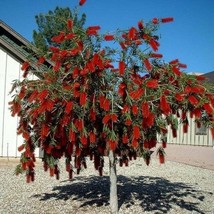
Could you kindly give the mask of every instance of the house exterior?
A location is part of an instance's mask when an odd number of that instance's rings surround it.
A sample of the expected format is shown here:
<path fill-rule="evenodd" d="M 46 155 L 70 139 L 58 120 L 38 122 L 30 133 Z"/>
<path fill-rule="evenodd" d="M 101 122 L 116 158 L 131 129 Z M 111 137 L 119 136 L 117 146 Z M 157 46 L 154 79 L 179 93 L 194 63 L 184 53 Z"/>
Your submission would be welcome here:
<path fill-rule="evenodd" d="M 18 152 L 17 147 L 23 143 L 23 137 L 16 134 L 16 130 L 18 125 L 18 117 L 12 117 L 10 112 L 8 102 L 12 100 L 12 95 L 9 95 L 12 85 L 13 80 L 22 78 L 21 64 L 25 61 L 28 54 L 26 47 L 30 44 L 28 41 L 2 21 L 0 19 L 0 157 L 19 157 L 20 153 Z M 38 156 L 38 151 L 36 151 L 36 156 Z"/>
<path fill-rule="evenodd" d="M 189 127 L 188 128 L 188 133 L 184 134 L 182 124 L 180 124 L 177 133 L 177 138 L 173 138 L 170 128 L 169 131 L 167 138 L 167 142 L 171 144 L 187 145 L 202 146 L 207 146 L 214 147 L 214 141 L 212 138 L 212 136 L 211 131 L 206 128 L 207 127 L 202 126 L 199 128 L 197 128 L 196 123 L 195 125 L 194 118 L 192 119 L 191 120 L 188 114 Z M 214 85 L 214 71 L 202 75 L 208 80 L 209 83 L 213 83 Z"/>

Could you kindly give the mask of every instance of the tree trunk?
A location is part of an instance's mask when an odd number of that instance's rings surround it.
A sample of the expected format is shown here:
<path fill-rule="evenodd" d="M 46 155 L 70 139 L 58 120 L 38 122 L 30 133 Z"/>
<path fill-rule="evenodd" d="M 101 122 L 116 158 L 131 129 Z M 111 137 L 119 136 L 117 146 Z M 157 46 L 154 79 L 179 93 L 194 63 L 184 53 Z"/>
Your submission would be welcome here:
<path fill-rule="evenodd" d="M 117 187 L 117 180 L 116 167 L 116 163 L 115 154 L 114 152 L 110 150 L 109 153 L 109 165 L 110 181 L 110 203 L 111 213 L 113 214 L 117 214 L 118 212 L 118 204 Z"/>

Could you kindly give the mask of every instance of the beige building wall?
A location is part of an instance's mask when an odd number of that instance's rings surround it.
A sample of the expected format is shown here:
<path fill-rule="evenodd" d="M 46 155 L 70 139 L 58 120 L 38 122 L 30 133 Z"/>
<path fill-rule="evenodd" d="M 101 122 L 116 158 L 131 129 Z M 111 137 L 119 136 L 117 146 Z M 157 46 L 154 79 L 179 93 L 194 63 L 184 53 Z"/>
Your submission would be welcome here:
<path fill-rule="evenodd" d="M 19 157 L 21 154 L 18 152 L 17 147 L 23 143 L 23 139 L 22 136 L 17 136 L 16 131 L 18 124 L 18 119 L 16 116 L 12 118 L 9 108 L 8 102 L 12 100 L 12 95 L 8 95 L 11 89 L 13 80 L 18 79 L 20 79 L 22 72 L 20 63 L 13 58 L 4 51 L 5 50 L 0 49 L 0 157 Z M 38 156 L 38 151 L 36 151 L 36 156 Z"/>
<path fill-rule="evenodd" d="M 177 138 L 173 138 L 172 133 L 170 128 L 169 126 L 169 130 L 167 138 L 167 142 L 171 144 L 191 145 L 198 146 L 214 146 L 214 140 L 212 139 L 212 135 L 210 130 L 206 129 L 205 127 L 200 130 L 196 128 L 196 123 L 195 125 L 194 119 L 189 118 L 189 124 L 188 133 L 183 134 L 183 128 L 182 124 L 179 124 L 179 127 L 177 131 Z"/>

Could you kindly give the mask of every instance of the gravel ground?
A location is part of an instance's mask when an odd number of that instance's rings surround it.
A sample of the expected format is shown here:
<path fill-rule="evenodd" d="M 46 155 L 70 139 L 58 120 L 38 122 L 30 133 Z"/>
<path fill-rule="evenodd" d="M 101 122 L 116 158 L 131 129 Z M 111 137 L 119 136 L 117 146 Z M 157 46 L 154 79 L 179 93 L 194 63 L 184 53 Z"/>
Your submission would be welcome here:
<path fill-rule="evenodd" d="M 135 161 L 129 163 L 129 167 L 118 167 L 118 184 L 119 210 L 119 214 L 142 213 L 148 213 L 156 214 L 163 213 L 176 214 L 174 213 L 186 214 L 195 213 L 214 214 L 214 171 L 186 165 L 168 161 L 164 165 L 160 165 L 156 159 L 153 159 L 149 168 L 145 165 L 143 160 L 139 158 Z M 64 162 L 60 163 L 62 170 L 59 181 L 54 178 L 50 178 L 48 173 L 44 172 L 40 163 L 36 170 L 36 179 L 34 183 L 26 184 L 24 175 L 18 176 L 13 175 L 14 170 L 14 166 L 0 166 L 0 214 L 16 213 L 23 214 L 42 214 L 40 213 L 51 214 L 65 213 L 74 214 L 85 214 L 110 213 L 108 200 L 109 196 L 108 164 L 105 160 L 104 177 L 99 177 L 97 172 L 94 170 L 92 162 L 88 160 L 88 168 L 81 171 L 80 175 L 76 175 L 72 181 L 67 180 L 67 174 L 64 169 Z"/>

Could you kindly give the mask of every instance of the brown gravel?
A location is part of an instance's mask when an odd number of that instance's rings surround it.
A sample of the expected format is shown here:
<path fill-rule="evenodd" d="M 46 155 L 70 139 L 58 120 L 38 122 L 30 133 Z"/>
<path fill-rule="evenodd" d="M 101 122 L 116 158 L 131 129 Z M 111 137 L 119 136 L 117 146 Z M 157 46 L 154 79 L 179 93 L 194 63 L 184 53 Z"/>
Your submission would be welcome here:
<path fill-rule="evenodd" d="M 140 157 L 135 161 L 129 163 L 129 167 L 118 167 L 118 180 L 119 214 L 142 213 L 147 213 L 151 214 L 166 213 L 173 214 L 178 213 L 182 214 L 199 213 L 210 214 L 214 213 L 214 171 L 206 169 L 168 161 L 164 165 L 160 165 L 157 159 L 153 158 L 151 164 L 148 168 Z M 62 171 L 60 180 L 56 180 L 43 171 L 40 162 L 36 170 L 36 179 L 34 183 L 26 184 L 24 176 L 13 176 L 15 161 L 3 165 L 1 159 L 0 174 L 0 213 L 5 214 L 21 213 L 38 214 L 42 213 L 53 214 L 63 213 L 80 214 L 110 213 L 109 206 L 109 190 L 108 167 L 108 161 L 105 159 L 104 177 L 99 177 L 93 167 L 93 163 L 88 160 L 88 168 L 84 170 L 71 181 L 67 181 L 67 174 L 64 169 L 64 162 L 60 163 Z"/>

